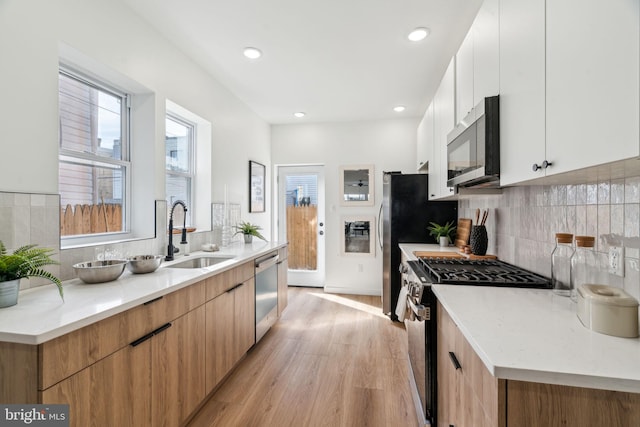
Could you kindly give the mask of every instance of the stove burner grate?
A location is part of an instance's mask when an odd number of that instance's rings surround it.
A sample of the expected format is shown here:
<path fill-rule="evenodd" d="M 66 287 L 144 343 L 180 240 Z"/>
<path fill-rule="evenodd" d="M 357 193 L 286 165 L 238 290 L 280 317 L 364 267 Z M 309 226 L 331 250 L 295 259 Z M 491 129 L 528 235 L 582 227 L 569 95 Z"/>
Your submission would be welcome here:
<path fill-rule="evenodd" d="M 526 270 L 498 260 L 469 260 L 465 258 L 460 259 L 419 257 L 420 263 L 432 276 L 436 283 L 449 284 L 478 285 L 524 287 L 541 288 L 551 288 L 549 279 Z"/>

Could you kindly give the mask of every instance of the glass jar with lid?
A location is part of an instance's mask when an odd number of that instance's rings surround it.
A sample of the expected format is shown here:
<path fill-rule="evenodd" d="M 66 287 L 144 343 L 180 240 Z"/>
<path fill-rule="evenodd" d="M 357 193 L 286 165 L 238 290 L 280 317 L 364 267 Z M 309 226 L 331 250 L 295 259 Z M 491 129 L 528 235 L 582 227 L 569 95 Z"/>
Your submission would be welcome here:
<path fill-rule="evenodd" d="M 556 233 L 555 237 L 556 245 L 551 256 L 551 275 L 554 293 L 560 295 L 569 297 L 571 293 L 571 258 L 574 254 L 573 241 L 573 234 L 567 233 Z"/>
<path fill-rule="evenodd" d="M 593 283 L 597 273 L 597 259 L 594 252 L 595 237 L 591 236 L 575 236 L 575 251 L 571 259 L 571 287 L 570 296 L 573 301 L 577 303 L 577 290 L 579 286 L 589 283 Z"/>

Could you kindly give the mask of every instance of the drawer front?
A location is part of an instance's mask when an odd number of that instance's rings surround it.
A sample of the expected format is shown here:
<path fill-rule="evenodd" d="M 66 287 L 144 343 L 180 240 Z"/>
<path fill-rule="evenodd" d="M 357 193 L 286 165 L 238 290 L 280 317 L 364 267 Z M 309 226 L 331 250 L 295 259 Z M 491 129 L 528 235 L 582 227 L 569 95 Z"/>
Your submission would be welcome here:
<path fill-rule="evenodd" d="M 438 303 L 437 317 L 438 325 L 438 359 L 439 407 L 440 411 L 438 424 L 447 426 L 451 424 L 463 426 L 504 426 L 505 419 L 504 408 L 500 410 L 499 403 L 504 401 L 505 384 L 491 374 L 443 307 Z"/>
<path fill-rule="evenodd" d="M 205 280 L 206 294 L 206 301 L 213 299 L 235 286 L 248 280 L 254 276 L 254 261 L 250 261 L 239 266 L 221 273 L 220 273 Z"/>
<path fill-rule="evenodd" d="M 50 341 L 39 345 L 39 390 L 43 390 L 122 348 L 139 338 L 168 322 L 179 317 L 196 307 L 204 303 L 204 281 L 203 281 L 156 299 L 151 300 L 141 305 Z"/>

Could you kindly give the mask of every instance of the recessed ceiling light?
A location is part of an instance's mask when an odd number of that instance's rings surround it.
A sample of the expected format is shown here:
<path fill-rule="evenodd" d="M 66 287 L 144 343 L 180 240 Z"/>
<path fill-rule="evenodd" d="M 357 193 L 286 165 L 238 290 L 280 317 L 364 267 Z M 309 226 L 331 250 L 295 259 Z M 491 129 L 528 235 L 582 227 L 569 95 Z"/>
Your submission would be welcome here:
<path fill-rule="evenodd" d="M 392 109 L 396 112 L 401 112 L 405 111 L 406 107 L 401 105 L 395 107 Z"/>
<path fill-rule="evenodd" d="M 420 27 L 415 29 L 407 36 L 410 41 L 420 41 L 424 39 L 430 34 L 430 30 L 428 28 L 424 27 Z"/>
<path fill-rule="evenodd" d="M 245 57 L 249 58 L 250 59 L 257 59 L 261 57 L 262 53 L 259 49 L 251 47 L 246 47 L 243 52 Z"/>
<path fill-rule="evenodd" d="M 298 118 L 301 118 L 305 116 L 307 114 L 303 112 L 297 112 L 293 114 L 295 115 L 294 116 Z"/>

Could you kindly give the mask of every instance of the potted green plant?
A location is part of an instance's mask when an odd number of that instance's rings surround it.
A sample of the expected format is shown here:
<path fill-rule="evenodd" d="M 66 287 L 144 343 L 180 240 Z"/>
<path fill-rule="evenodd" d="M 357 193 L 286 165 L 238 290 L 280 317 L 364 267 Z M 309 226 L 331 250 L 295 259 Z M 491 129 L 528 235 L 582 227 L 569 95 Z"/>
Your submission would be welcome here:
<path fill-rule="evenodd" d="M 440 243 L 440 246 L 448 246 L 452 241 L 456 228 L 453 220 L 442 225 L 438 224 L 434 222 L 430 222 L 430 226 L 427 228 L 431 236 L 434 236 L 436 241 Z"/>
<path fill-rule="evenodd" d="M 10 254 L 8 252 L 2 241 L 0 241 L 0 308 L 7 307 L 17 304 L 20 279 L 31 277 L 40 277 L 51 281 L 57 286 L 60 296 L 64 300 L 62 284 L 59 278 L 42 268 L 42 266 L 60 264 L 51 258 L 53 250 L 46 248 L 37 248 L 35 244 L 27 245 L 20 247 Z"/>
<path fill-rule="evenodd" d="M 243 234 L 245 243 L 251 243 L 254 236 L 266 241 L 259 231 L 261 228 L 260 226 L 252 224 L 249 222 L 245 222 L 243 221 L 233 227 L 236 229 L 236 233 L 233 235 L 239 234 Z"/>

